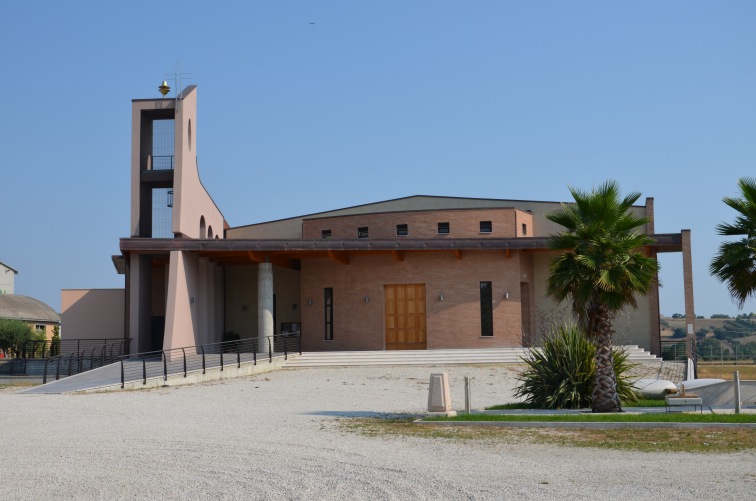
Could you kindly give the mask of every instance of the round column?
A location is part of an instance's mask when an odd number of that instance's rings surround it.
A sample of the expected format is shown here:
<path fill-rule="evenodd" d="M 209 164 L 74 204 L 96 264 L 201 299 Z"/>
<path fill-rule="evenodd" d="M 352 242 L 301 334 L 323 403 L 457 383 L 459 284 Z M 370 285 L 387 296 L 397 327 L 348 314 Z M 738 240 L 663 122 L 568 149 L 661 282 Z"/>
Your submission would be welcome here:
<path fill-rule="evenodd" d="M 259 263 L 258 272 L 258 335 L 259 341 L 258 352 L 263 353 L 268 353 L 268 338 L 274 335 L 273 310 L 273 268 L 271 263 Z"/>

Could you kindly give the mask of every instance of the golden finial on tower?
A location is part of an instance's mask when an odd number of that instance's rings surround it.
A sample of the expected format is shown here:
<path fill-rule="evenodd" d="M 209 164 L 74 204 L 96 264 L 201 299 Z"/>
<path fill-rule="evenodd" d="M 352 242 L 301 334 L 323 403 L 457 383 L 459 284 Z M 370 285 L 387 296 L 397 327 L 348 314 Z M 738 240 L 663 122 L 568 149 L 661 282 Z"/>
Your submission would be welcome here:
<path fill-rule="evenodd" d="M 170 91 L 170 87 L 168 85 L 166 80 L 164 80 L 160 86 L 159 89 L 160 93 L 165 97 Z"/>

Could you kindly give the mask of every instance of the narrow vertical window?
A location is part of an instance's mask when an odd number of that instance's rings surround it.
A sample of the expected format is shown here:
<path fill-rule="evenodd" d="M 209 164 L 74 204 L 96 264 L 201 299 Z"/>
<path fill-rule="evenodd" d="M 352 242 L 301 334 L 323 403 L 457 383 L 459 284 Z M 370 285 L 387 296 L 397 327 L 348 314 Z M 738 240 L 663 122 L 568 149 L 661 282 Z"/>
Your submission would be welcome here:
<path fill-rule="evenodd" d="M 324 288 L 324 340 L 333 340 L 333 288 Z"/>
<path fill-rule="evenodd" d="M 525 236 L 527 235 L 527 224 L 523 223 L 522 224 L 522 235 Z"/>
<path fill-rule="evenodd" d="M 489 337 L 493 336 L 493 316 L 492 293 L 492 282 L 488 281 L 489 282 L 480 282 L 480 294 L 481 316 L 481 336 Z"/>

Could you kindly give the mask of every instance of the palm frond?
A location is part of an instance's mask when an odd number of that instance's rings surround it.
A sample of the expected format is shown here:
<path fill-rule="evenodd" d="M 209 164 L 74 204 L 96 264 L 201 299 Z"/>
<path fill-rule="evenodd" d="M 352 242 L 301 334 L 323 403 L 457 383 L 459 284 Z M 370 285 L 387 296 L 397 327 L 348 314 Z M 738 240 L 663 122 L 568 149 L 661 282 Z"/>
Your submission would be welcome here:
<path fill-rule="evenodd" d="M 717 234 L 724 236 L 746 236 L 738 241 L 725 242 L 720 245 L 719 250 L 712 260 L 710 266 L 710 273 L 720 281 L 727 284 L 728 290 L 734 302 L 742 309 L 748 297 L 756 297 L 756 178 L 743 177 L 737 182 L 741 192 L 739 197 L 724 197 L 723 202 L 739 213 L 733 224 L 723 222 L 716 226 Z"/>

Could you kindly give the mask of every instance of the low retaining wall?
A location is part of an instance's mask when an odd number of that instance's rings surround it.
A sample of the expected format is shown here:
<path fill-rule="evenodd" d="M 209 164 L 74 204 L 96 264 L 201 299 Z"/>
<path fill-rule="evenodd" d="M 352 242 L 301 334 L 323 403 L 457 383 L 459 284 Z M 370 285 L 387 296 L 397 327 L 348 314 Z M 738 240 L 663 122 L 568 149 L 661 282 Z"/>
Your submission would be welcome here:
<path fill-rule="evenodd" d="M 0 378 L 0 385 L 16 385 L 25 386 L 31 384 L 37 385 L 42 384 L 43 378 L 38 376 L 10 376 L 2 375 Z"/>

